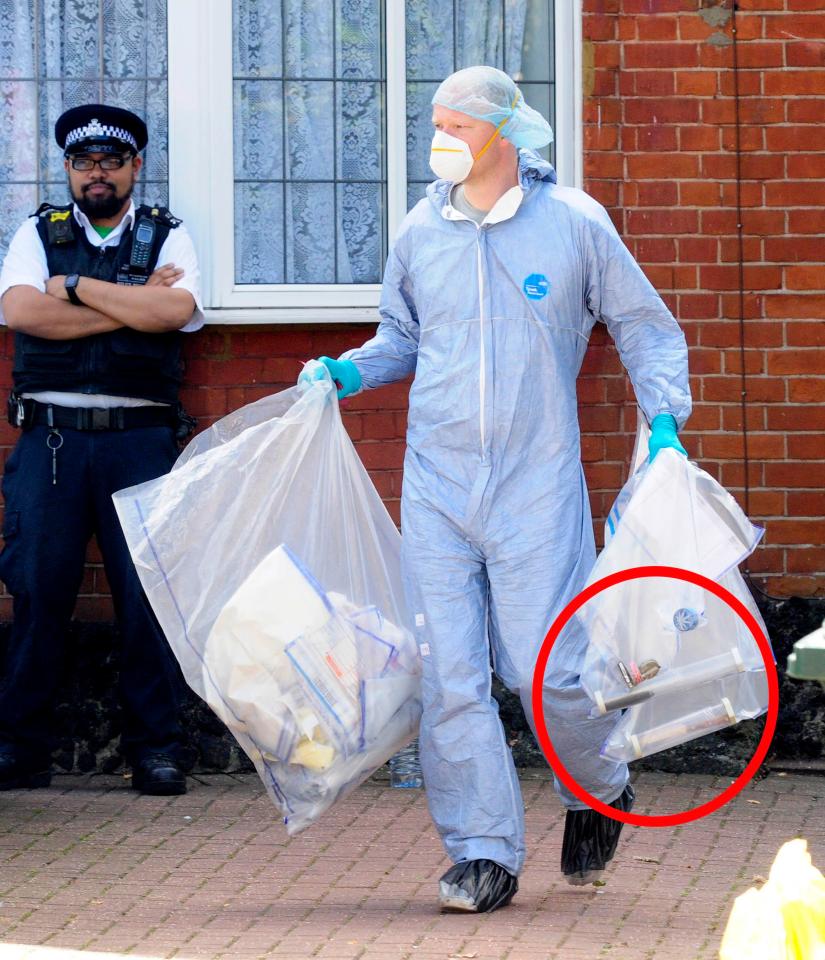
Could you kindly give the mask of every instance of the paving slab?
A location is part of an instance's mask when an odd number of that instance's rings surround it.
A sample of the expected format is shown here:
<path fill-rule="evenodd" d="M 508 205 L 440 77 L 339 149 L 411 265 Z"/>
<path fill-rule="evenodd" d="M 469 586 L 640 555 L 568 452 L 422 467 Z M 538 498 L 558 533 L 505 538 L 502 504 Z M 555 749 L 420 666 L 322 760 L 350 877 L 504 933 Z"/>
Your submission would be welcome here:
<path fill-rule="evenodd" d="M 776 852 L 785 841 L 804 836 L 815 864 L 825 873 L 825 777 L 783 771 L 751 784 L 732 802 L 703 820 L 675 828 L 627 828 L 602 886 L 568 887 L 558 869 L 564 815 L 546 775 L 524 775 L 528 861 L 512 906 L 489 915 L 441 915 L 436 906 L 437 879 L 449 865 L 428 814 L 423 790 L 393 790 L 385 783 L 370 780 L 305 832 L 290 838 L 255 775 L 190 777 L 188 795 L 169 798 L 140 797 L 121 777 L 56 776 L 50 789 L 0 793 L 0 960 L 114 960 L 118 957 L 187 960 L 466 960 L 714 960 L 734 898 L 766 877 Z M 731 780 L 709 776 L 642 773 L 636 779 L 637 813 L 672 813 L 704 803 L 727 787 Z"/>

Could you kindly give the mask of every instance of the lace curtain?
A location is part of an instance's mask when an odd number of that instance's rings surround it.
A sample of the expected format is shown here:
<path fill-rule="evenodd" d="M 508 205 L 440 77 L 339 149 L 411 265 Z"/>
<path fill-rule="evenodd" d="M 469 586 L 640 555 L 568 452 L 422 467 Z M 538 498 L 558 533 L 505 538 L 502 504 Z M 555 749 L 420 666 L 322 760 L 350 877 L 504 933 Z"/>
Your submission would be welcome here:
<path fill-rule="evenodd" d="M 167 196 L 167 117 L 166 0 L 0 0 L 0 211 L 0 256 L 4 255 L 9 239 L 23 218 L 45 200 L 63 204 L 68 198 L 62 155 L 53 138 L 54 121 L 65 109 L 86 102 L 107 102 L 133 110 L 146 119 L 150 137 L 136 198 L 165 204 Z"/>
<path fill-rule="evenodd" d="M 235 274 L 238 283 L 379 283 L 387 250 L 384 78 L 383 0 L 233 0 L 235 171 Z M 549 115 L 552 98 L 552 0 L 406 0 L 406 32 L 409 205 L 415 203 L 432 177 L 427 164 L 432 133 L 430 99 L 438 83 L 453 70 L 480 62 L 500 67 L 522 82 L 529 101 Z"/>

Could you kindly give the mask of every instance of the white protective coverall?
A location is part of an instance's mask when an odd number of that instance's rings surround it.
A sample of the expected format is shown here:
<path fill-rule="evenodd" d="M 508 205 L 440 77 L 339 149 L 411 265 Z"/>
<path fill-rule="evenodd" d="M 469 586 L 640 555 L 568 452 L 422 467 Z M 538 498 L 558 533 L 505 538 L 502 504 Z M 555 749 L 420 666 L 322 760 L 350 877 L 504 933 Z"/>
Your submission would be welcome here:
<path fill-rule="evenodd" d="M 342 356 L 355 362 L 367 389 L 415 375 L 411 390 L 402 502 L 402 559 L 410 609 L 423 661 L 423 712 L 420 745 L 429 808 L 452 860 L 488 858 L 518 875 L 524 860 L 523 806 L 511 755 L 491 692 L 490 652 L 496 673 L 520 698 L 532 726 L 531 683 L 538 650 L 553 619 L 582 588 L 596 559 L 591 518 L 581 459 L 575 383 L 595 320 L 606 322 L 648 421 L 662 413 L 672 414 L 680 428 L 690 413 L 686 343 L 680 328 L 619 237 L 602 206 L 580 190 L 558 186 L 553 168 L 533 151 L 519 150 L 519 184 L 502 196 L 479 227 L 449 204 L 449 182 L 438 179 L 404 220 L 387 263 L 380 308 L 381 322 L 374 339 Z M 588 719 L 591 703 L 577 682 L 586 639 L 569 629 L 556 644 L 545 683 L 545 714 L 554 748 L 570 773 L 594 796 L 609 804 L 621 794 L 628 778 L 627 766 L 599 756 L 616 718 Z M 557 790 L 568 809 L 583 808 L 557 781 Z"/>

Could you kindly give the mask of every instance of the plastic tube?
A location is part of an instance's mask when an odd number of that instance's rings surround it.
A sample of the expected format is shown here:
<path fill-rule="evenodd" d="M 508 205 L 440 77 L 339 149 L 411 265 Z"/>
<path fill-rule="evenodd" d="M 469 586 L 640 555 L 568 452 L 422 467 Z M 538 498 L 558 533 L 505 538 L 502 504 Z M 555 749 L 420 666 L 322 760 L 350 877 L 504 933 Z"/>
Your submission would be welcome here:
<path fill-rule="evenodd" d="M 637 759 L 669 748 L 734 724 L 738 721 L 729 698 L 722 698 L 720 703 L 712 707 L 699 710 L 680 718 L 650 729 L 637 735 L 631 734 L 624 734 L 625 745 L 628 749 L 625 755 L 627 759 Z"/>
<path fill-rule="evenodd" d="M 738 649 L 733 648 L 723 654 L 676 668 L 672 668 L 638 684 L 631 691 L 607 698 L 598 689 L 593 693 L 596 704 L 596 715 L 603 715 L 610 711 L 622 709 L 641 703 L 665 692 L 669 694 L 681 689 L 691 689 L 704 683 L 746 670 Z"/>

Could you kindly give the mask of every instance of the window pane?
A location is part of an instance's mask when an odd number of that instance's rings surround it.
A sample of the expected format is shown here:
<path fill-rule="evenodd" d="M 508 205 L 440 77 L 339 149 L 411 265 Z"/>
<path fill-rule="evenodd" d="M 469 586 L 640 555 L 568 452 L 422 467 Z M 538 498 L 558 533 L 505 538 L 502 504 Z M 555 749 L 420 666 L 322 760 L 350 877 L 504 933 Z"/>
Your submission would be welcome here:
<path fill-rule="evenodd" d="M 505 70 L 521 87 L 527 102 L 553 123 L 554 84 L 553 47 L 554 0 L 406 0 L 407 125 L 408 205 L 413 206 L 425 193 L 426 186 L 433 178 L 428 161 L 433 131 L 431 121 L 431 99 L 439 83 L 452 71 L 479 64 L 487 64 Z M 553 161 L 552 146 L 539 151 Z"/>
<path fill-rule="evenodd" d="M 379 283 L 386 247 L 386 205 L 384 27 L 384 0 L 233 0 L 233 19 L 236 282 L 244 284 L 279 283 Z"/>
<path fill-rule="evenodd" d="M 45 200 L 60 205 L 68 200 L 62 155 L 53 138 L 54 122 L 65 109 L 85 103 L 104 102 L 134 110 L 148 122 L 149 145 L 143 156 L 145 161 L 134 199 L 165 204 L 168 193 L 167 170 L 167 107 L 166 0 L 6 0 L 0 0 L 3 29 L 0 39 L 0 200 L 4 214 L 0 229 L 0 257 L 4 256 L 11 236 L 23 218 Z"/>

